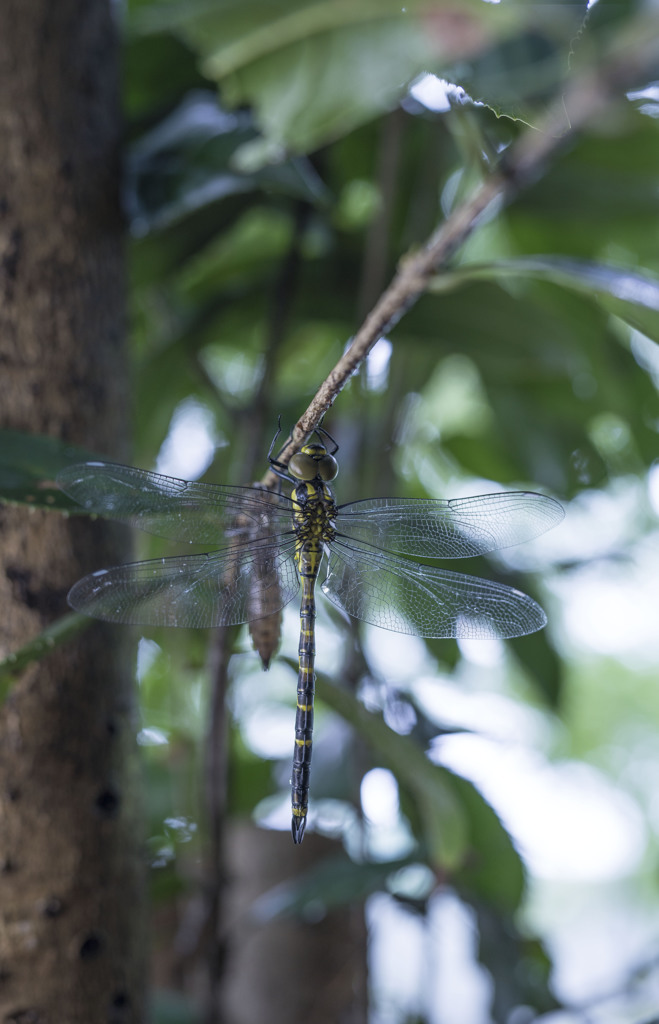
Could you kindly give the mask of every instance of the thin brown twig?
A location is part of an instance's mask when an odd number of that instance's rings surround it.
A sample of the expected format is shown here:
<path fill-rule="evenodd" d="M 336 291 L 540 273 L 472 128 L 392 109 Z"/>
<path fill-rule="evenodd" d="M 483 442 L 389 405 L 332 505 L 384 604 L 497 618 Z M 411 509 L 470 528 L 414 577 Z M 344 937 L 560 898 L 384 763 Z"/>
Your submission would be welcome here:
<path fill-rule="evenodd" d="M 285 465 L 317 426 L 340 392 L 379 339 L 394 326 L 423 293 L 439 270 L 447 265 L 456 252 L 496 205 L 507 203 L 538 178 L 549 161 L 566 148 L 583 128 L 607 110 L 613 100 L 637 84 L 644 74 L 650 73 L 659 60 L 659 35 L 656 24 L 638 18 L 627 32 L 617 37 L 600 63 L 572 77 L 564 94 L 554 101 L 537 128 L 528 128 L 518 139 L 501 163 L 471 197 L 454 210 L 421 248 L 403 256 L 393 279 L 367 316 L 345 352 L 319 388 L 307 409 L 296 424 L 286 444 L 277 457 L 280 464 Z M 273 488 L 278 481 L 271 469 L 263 478 L 263 485 Z"/>

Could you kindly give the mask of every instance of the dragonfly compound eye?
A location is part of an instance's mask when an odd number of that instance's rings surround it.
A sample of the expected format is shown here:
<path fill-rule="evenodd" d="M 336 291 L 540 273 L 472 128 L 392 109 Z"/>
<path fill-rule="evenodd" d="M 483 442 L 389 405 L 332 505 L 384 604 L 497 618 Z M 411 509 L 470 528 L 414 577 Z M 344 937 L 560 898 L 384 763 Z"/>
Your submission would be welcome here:
<path fill-rule="evenodd" d="M 312 481 L 318 474 L 318 465 L 315 459 L 308 455 L 298 451 L 291 459 L 289 463 L 289 471 L 294 477 L 303 481 Z"/>
<path fill-rule="evenodd" d="M 332 456 L 328 454 L 317 461 L 317 473 L 324 482 L 332 481 L 338 474 L 338 464 L 336 459 Z"/>

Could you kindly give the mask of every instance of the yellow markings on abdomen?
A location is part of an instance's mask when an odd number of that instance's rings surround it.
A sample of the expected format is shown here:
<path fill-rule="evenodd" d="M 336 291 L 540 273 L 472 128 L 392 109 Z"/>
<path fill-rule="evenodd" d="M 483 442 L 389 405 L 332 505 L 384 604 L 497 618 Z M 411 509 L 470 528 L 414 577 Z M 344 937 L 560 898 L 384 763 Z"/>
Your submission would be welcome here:
<path fill-rule="evenodd" d="M 293 523 L 296 534 L 295 561 L 302 584 L 302 595 L 300 611 L 300 639 L 298 651 L 298 681 L 295 740 L 292 776 L 292 830 L 294 842 L 302 842 L 306 823 L 312 747 L 314 694 L 315 678 L 314 670 L 315 654 L 315 585 L 326 544 L 333 540 L 336 509 L 331 492 L 325 484 L 301 481 L 292 492 L 294 506 Z"/>

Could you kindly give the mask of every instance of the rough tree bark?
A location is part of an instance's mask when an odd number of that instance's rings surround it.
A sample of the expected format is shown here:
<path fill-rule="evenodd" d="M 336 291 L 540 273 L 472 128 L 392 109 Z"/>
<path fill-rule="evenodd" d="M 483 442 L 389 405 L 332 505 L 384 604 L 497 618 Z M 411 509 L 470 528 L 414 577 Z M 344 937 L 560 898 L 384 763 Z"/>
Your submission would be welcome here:
<path fill-rule="evenodd" d="M 121 459 L 127 430 L 122 231 L 118 200 L 120 129 L 117 38 L 109 0 L 5 0 L 0 7 L 0 423 L 1 427 L 51 434 Z M 135 760 L 130 666 L 121 633 L 95 625 L 87 634 L 28 669 L 0 710 L 0 1020 L 17 1024 L 86 1024 L 144 1021 L 141 832 L 136 811 Z M 20 647 L 66 609 L 65 590 L 81 573 L 124 559 L 123 539 L 105 525 L 0 506 L 0 657 Z"/>

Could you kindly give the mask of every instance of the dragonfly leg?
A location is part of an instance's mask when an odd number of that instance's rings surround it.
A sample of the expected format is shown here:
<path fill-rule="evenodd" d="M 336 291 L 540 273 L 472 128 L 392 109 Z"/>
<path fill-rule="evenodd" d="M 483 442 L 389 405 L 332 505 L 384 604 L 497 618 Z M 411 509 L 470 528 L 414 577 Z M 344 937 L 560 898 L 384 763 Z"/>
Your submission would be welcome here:
<path fill-rule="evenodd" d="M 315 653 L 315 595 L 314 590 L 315 580 L 314 576 L 302 576 L 303 590 L 301 609 L 301 628 L 299 650 L 299 667 L 295 732 L 295 742 L 292 775 L 292 833 L 294 842 L 298 844 L 302 842 L 306 826 L 312 749 L 314 685 L 315 681 L 314 667 Z"/>

